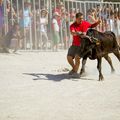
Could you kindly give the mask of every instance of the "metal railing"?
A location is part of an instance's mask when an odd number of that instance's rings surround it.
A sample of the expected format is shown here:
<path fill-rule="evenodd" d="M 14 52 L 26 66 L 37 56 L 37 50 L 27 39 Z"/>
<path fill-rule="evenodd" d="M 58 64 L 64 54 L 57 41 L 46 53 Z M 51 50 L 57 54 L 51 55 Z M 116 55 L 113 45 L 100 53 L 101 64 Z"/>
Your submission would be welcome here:
<path fill-rule="evenodd" d="M 62 9 L 64 9 L 63 13 L 62 13 L 60 13 L 61 18 L 60 19 L 61 22 L 59 26 L 60 30 L 59 34 L 60 40 L 60 41 L 58 44 L 59 49 L 68 49 L 71 44 L 72 39 L 70 33 L 69 28 L 70 24 L 74 21 L 74 18 L 71 17 L 77 12 L 83 12 L 84 16 L 84 17 L 87 21 L 88 10 L 93 8 L 97 9 L 98 6 L 100 10 L 101 9 L 97 17 L 103 19 L 103 18 L 109 21 L 111 14 L 112 8 L 113 10 L 113 12 L 118 11 L 120 12 L 120 2 L 113 2 L 115 3 L 107 2 L 103 2 L 81 1 L 61 0 L 31 0 L 31 2 L 29 3 L 25 3 L 25 0 L 10 0 L 9 2 L 11 8 L 9 11 L 7 0 L 4 0 L 4 34 L 5 34 L 9 31 L 11 27 L 14 23 L 16 21 L 19 23 L 24 22 L 21 24 L 27 24 L 26 26 L 24 25 L 20 25 L 22 33 L 24 37 L 24 38 L 21 43 L 20 48 L 20 49 L 29 50 L 34 50 L 49 49 L 51 50 L 53 46 L 52 44 L 53 44 L 52 26 L 52 22 L 54 13 L 58 6 L 58 3 L 61 2 Z M 41 10 L 43 10 L 44 8 L 47 12 L 46 19 L 46 32 L 47 38 L 45 38 L 41 32 L 41 18 L 42 18 L 41 14 Z M 100 27 L 99 25 L 99 30 L 104 31 L 108 29 L 106 28 L 101 28 L 105 26 L 102 25 Z M 65 15 L 65 18 L 62 17 L 63 14 Z M 25 22 L 28 20 L 26 19 L 30 19 L 28 21 L 29 23 Z M 104 7 L 104 11 L 102 11 L 103 9 Z M 120 33 L 118 33 L 118 37 L 119 35 Z M 110 26 L 109 23 L 108 26 Z M 105 10 L 106 8 L 106 12 Z M 26 13 L 26 17 L 25 15 Z"/>

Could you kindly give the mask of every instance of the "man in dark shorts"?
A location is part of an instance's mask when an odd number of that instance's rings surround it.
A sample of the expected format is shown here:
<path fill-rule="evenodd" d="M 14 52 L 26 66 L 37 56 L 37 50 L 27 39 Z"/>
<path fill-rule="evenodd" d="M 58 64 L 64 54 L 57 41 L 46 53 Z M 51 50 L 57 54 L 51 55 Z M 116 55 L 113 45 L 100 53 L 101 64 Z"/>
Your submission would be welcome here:
<path fill-rule="evenodd" d="M 88 29 L 88 28 L 92 28 L 97 26 L 100 22 L 100 20 L 99 20 L 93 24 L 91 24 L 88 22 L 84 20 L 83 19 L 83 14 L 79 12 L 79 13 L 76 14 L 76 21 L 72 24 L 70 26 L 70 31 L 73 37 L 73 41 L 71 46 L 68 51 L 67 58 L 68 62 L 72 67 L 72 69 L 69 73 L 69 75 L 72 75 L 74 77 L 79 77 L 79 74 L 77 73 L 80 63 L 80 56 L 78 52 L 80 51 L 81 41 L 81 39 L 79 35 L 80 35 L 79 33 L 81 32 L 83 37 L 84 36 L 85 36 Z M 75 62 L 74 64 L 74 60 L 75 58 Z"/>

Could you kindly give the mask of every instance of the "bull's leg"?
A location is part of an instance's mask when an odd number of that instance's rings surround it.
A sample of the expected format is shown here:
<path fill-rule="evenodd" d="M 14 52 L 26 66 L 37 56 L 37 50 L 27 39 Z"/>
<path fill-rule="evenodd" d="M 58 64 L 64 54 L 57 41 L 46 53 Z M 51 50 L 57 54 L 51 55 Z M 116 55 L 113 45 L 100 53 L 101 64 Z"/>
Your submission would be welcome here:
<path fill-rule="evenodd" d="M 97 59 L 98 63 L 97 64 L 97 68 L 99 72 L 99 81 L 103 80 L 104 78 L 102 74 L 101 69 L 102 58 L 101 57 Z"/>
<path fill-rule="evenodd" d="M 85 73 L 85 66 L 87 59 L 87 57 L 83 57 L 82 62 L 82 66 L 80 71 L 80 75 L 83 75 L 81 74 Z"/>
<path fill-rule="evenodd" d="M 120 62 L 120 54 L 118 49 L 117 49 L 113 51 L 113 53 L 118 59 Z"/>
<path fill-rule="evenodd" d="M 107 61 L 111 67 L 111 72 L 114 72 L 115 70 L 113 66 L 111 58 L 107 55 L 109 54 L 105 55 L 104 57 Z"/>

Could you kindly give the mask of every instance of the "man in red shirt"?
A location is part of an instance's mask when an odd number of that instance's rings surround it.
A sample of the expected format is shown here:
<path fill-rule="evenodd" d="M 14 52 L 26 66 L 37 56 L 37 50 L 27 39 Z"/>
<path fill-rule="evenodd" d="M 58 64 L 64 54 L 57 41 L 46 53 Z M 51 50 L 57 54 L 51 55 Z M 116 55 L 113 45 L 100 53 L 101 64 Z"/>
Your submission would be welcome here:
<path fill-rule="evenodd" d="M 84 20 L 83 19 L 83 14 L 79 12 L 79 13 L 76 14 L 76 20 L 72 25 L 71 23 L 70 30 L 70 31 L 73 37 L 73 41 L 71 46 L 68 51 L 67 57 L 68 63 L 72 66 L 72 70 L 68 73 L 74 77 L 79 77 L 79 73 L 78 75 L 77 73 L 80 63 L 80 59 L 79 52 L 81 43 L 81 39 L 79 35 L 79 34 L 81 31 L 83 35 L 86 35 L 86 33 L 88 29 L 88 28 L 92 28 L 97 26 L 100 22 L 100 20 L 99 20 L 95 23 L 94 24 L 90 24 L 90 23 Z M 74 60 L 75 58 L 75 64 L 74 62 L 73 58 Z"/>

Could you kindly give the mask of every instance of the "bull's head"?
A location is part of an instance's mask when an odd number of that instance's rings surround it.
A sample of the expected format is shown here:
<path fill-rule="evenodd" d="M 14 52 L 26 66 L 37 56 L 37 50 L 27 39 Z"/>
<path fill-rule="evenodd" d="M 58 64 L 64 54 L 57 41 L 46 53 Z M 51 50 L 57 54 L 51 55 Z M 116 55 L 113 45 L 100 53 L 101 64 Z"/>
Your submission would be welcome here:
<path fill-rule="evenodd" d="M 100 32 L 94 29 L 90 28 L 90 30 L 89 28 L 86 34 L 86 35 L 90 37 L 92 42 L 96 43 L 97 46 L 98 44 L 99 46 L 101 37 L 99 36 Z"/>
<path fill-rule="evenodd" d="M 80 56 L 83 57 L 87 55 L 90 56 L 92 50 L 95 46 L 96 45 L 92 42 L 91 42 L 90 38 L 86 37 L 84 37 L 83 39 L 82 37 L 81 43 Z"/>
<path fill-rule="evenodd" d="M 90 28 L 90 30 L 89 28 L 86 34 L 87 35 L 91 37 L 97 38 L 98 36 L 98 31 L 94 29 Z"/>

